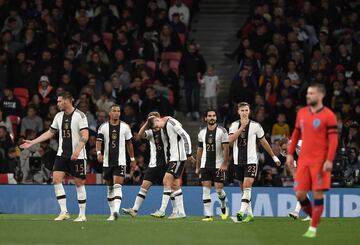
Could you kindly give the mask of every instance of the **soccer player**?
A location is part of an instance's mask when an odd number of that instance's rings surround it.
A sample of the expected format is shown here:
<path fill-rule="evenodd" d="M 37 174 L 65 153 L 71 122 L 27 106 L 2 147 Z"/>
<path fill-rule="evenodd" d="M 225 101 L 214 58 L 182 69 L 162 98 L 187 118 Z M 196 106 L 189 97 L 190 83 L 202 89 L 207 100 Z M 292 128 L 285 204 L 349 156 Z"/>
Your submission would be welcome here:
<path fill-rule="evenodd" d="M 96 148 L 98 161 L 103 163 L 103 177 L 107 185 L 107 198 L 110 211 L 110 215 L 107 221 L 115 221 L 118 217 L 122 199 L 122 185 L 124 181 L 126 169 L 126 150 L 130 156 L 131 164 L 135 164 L 134 151 L 132 141 L 132 134 L 129 125 L 124 122 L 120 121 L 120 105 L 115 104 L 110 107 L 109 117 L 109 121 L 104 123 L 99 127 L 97 135 Z M 102 146 L 104 150 L 102 154 Z"/>
<path fill-rule="evenodd" d="M 200 130 L 198 136 L 198 146 L 196 160 L 196 173 L 200 175 L 201 182 L 203 187 L 203 196 L 204 212 L 205 218 L 201 221 L 213 221 L 211 205 L 211 198 L 210 194 L 212 185 L 213 182 L 221 204 L 221 218 L 225 221 L 228 217 L 228 209 L 226 205 L 226 194 L 223 188 L 225 177 L 225 173 L 228 167 L 229 149 L 229 143 L 227 130 L 217 124 L 217 115 L 215 110 L 208 110 L 205 115 L 205 119 L 207 126 Z"/>
<path fill-rule="evenodd" d="M 123 208 L 124 213 L 131 215 L 133 217 L 135 217 L 146 196 L 149 189 L 152 185 L 163 181 L 164 176 L 167 169 L 167 160 L 166 155 L 167 143 L 166 136 L 163 129 L 147 129 L 149 124 L 149 120 L 153 117 L 161 118 L 159 112 L 150 112 L 147 120 L 144 124 L 140 129 L 138 133 L 138 138 L 143 138 L 148 140 L 150 145 L 150 161 L 141 186 L 132 208 Z"/>
<path fill-rule="evenodd" d="M 164 188 L 161 208 L 151 215 L 155 217 L 164 217 L 166 207 L 171 196 L 173 197 L 176 209 L 168 219 L 174 219 L 185 218 L 186 216 L 183 203 L 183 194 L 180 185 L 180 181 L 186 160 L 195 161 L 191 154 L 191 142 L 188 134 L 177 120 L 171 117 L 166 117 L 160 118 L 154 117 L 149 119 L 149 129 L 163 129 L 168 142 L 168 148 L 167 152 L 168 160 L 168 167 L 163 180 Z"/>
<path fill-rule="evenodd" d="M 242 193 L 242 198 L 240 211 L 237 213 L 236 222 L 249 222 L 254 220 L 251 207 L 251 189 L 257 174 L 258 166 L 258 159 L 256 149 L 257 148 L 256 143 L 258 139 L 262 146 L 272 158 L 275 163 L 279 166 L 280 162 L 273 152 L 265 137 L 263 129 L 259 123 L 249 119 L 250 109 L 250 105 L 245 102 L 240 102 L 238 105 L 238 113 L 241 119 L 232 123 L 229 129 L 229 143 L 233 145 L 233 156 L 235 168 L 235 178 L 239 180 Z M 246 210 L 248 216 L 244 217 Z"/>
<path fill-rule="evenodd" d="M 320 222 L 320 218 L 324 207 L 324 192 L 330 189 L 331 181 L 331 172 L 338 142 L 338 133 L 336 116 L 330 109 L 324 106 L 322 102 L 326 92 L 325 87 L 321 84 L 313 84 L 308 87 L 306 96 L 307 106 L 298 111 L 294 130 L 291 138 L 291 142 L 288 149 L 287 164 L 290 169 L 293 169 L 294 154 L 297 143 L 300 138 L 302 139 L 302 147 L 299 155 L 295 178 L 294 187 L 297 198 L 301 206 L 305 213 L 311 216 L 311 224 L 307 231 L 303 236 L 310 238 L 316 237 L 316 232 Z M 313 206 L 307 196 L 307 191 L 313 191 L 314 201 Z"/>
<path fill-rule="evenodd" d="M 282 156 L 286 159 L 287 155 L 287 151 L 289 144 L 290 140 L 286 137 L 285 137 L 280 140 L 280 152 Z M 300 202 L 297 201 L 296 206 L 294 210 L 288 213 L 288 216 L 294 219 L 295 220 L 299 218 L 299 214 L 301 209 L 301 205 Z M 294 160 L 293 164 L 295 168 L 296 168 L 298 157 L 301 148 L 302 140 L 299 140 L 297 146 L 296 144 L 296 149 L 294 155 Z M 310 216 L 307 215 L 302 221 L 308 221 L 310 220 Z M 295 174 L 292 170 L 291 174 L 295 177 Z"/>
<path fill-rule="evenodd" d="M 89 137 L 88 124 L 86 116 L 83 112 L 73 107 L 73 98 L 71 94 L 66 91 L 58 96 L 57 101 L 57 105 L 60 111 L 56 115 L 51 125 L 50 129 L 38 137 L 32 140 L 26 140 L 20 147 L 25 149 L 30 147 L 35 144 L 45 141 L 51 138 L 57 133 L 59 134 L 59 145 L 53 169 L 53 180 L 55 192 L 61 211 L 58 217 L 55 218 L 55 221 L 66 220 L 70 218 L 67 208 L 65 191 L 62 184 L 63 179 L 66 173 L 69 173 L 72 177 L 73 175 L 76 188 L 79 207 L 79 216 L 73 221 L 78 222 L 86 221 L 85 211 L 86 207 L 86 191 L 84 186 L 86 178 L 86 156 L 85 145 Z"/>

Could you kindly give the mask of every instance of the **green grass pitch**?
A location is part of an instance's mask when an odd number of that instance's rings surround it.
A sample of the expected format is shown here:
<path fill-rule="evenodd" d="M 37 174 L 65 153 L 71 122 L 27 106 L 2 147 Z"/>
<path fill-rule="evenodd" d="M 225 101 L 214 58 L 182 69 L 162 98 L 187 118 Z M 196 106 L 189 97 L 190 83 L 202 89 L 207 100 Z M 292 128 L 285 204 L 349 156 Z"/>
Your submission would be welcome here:
<path fill-rule="evenodd" d="M 310 240 L 300 237 L 307 230 L 308 222 L 296 221 L 289 218 L 257 218 L 253 223 L 233 223 L 230 219 L 224 222 L 217 216 L 214 222 L 206 223 L 201 221 L 201 217 L 191 217 L 181 220 L 158 219 L 147 216 L 141 216 L 134 218 L 122 216 L 115 222 L 106 221 L 107 216 L 97 215 L 88 215 L 88 222 L 78 223 L 69 221 L 56 222 L 52 220 L 55 216 L 51 215 L 22 215 L 0 214 L 0 245 L 37 244 L 41 245 L 54 244 L 67 244 L 86 245 L 95 244 L 140 245 L 144 244 L 165 245 L 169 244 L 178 245 L 183 244 L 187 245 L 228 244 L 244 244 L 248 245 L 259 244 L 314 244 L 319 245 L 324 244 L 351 245 L 360 243 L 360 219 L 356 218 L 352 219 L 334 218 L 323 219 L 318 233 L 318 237 Z M 73 214 L 72 218 L 77 217 Z"/>

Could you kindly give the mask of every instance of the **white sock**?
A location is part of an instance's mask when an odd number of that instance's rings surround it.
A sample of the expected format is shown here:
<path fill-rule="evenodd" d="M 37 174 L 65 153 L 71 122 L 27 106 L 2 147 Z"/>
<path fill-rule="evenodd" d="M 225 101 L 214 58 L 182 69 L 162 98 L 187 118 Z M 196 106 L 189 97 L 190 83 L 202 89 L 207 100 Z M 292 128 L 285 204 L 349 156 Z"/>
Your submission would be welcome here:
<path fill-rule="evenodd" d="M 67 210 L 66 203 L 66 196 L 65 191 L 63 187 L 62 183 L 58 184 L 54 184 L 54 188 L 56 197 L 58 201 L 60 207 L 61 213 L 68 212 Z"/>
<path fill-rule="evenodd" d="M 114 184 L 113 188 L 114 194 L 114 209 L 113 211 L 115 212 L 119 212 L 121 204 L 122 198 L 122 186 L 119 184 Z"/>
<path fill-rule="evenodd" d="M 225 208 L 226 206 L 226 194 L 224 190 L 222 189 L 218 189 L 217 191 L 218 197 L 221 202 L 221 208 Z"/>
<path fill-rule="evenodd" d="M 251 188 L 245 188 L 243 192 L 241 205 L 240 212 L 242 212 L 244 214 L 248 209 L 251 197 Z"/>
<path fill-rule="evenodd" d="M 301 209 L 301 205 L 299 201 L 298 203 L 297 201 L 296 206 L 294 210 L 294 212 L 299 213 Z"/>
<path fill-rule="evenodd" d="M 86 190 L 84 185 L 81 186 L 77 187 L 76 188 L 78 201 L 79 207 L 79 216 L 85 216 L 86 202 Z"/>
<path fill-rule="evenodd" d="M 111 214 L 113 213 L 114 201 L 114 195 L 113 186 L 107 186 L 107 198 L 110 211 L 110 215 Z"/>
<path fill-rule="evenodd" d="M 251 201 L 252 200 L 250 200 L 247 210 L 247 214 L 251 216 L 253 216 L 252 208 Z"/>
<path fill-rule="evenodd" d="M 181 189 L 178 190 L 174 192 L 175 200 L 176 205 L 178 213 L 181 214 L 185 214 L 184 206 L 183 201 L 183 194 Z"/>
<path fill-rule="evenodd" d="M 210 194 L 211 190 L 209 187 L 203 187 L 203 195 L 202 199 L 203 197 L 204 212 L 204 216 L 208 216 L 210 217 L 212 216 L 211 203 L 211 198 Z"/>
<path fill-rule="evenodd" d="M 142 204 L 145 198 L 146 198 L 147 190 L 142 188 L 140 188 L 139 192 L 136 198 L 134 203 L 133 210 L 137 212 Z"/>
<path fill-rule="evenodd" d="M 174 193 L 171 193 L 170 198 L 173 210 L 172 213 L 177 213 L 178 212 L 176 204 L 175 199 Z"/>
<path fill-rule="evenodd" d="M 171 189 L 166 187 L 164 187 L 163 195 L 162 198 L 162 202 L 161 207 L 159 211 L 163 212 L 164 214 L 169 201 L 171 193 Z"/>

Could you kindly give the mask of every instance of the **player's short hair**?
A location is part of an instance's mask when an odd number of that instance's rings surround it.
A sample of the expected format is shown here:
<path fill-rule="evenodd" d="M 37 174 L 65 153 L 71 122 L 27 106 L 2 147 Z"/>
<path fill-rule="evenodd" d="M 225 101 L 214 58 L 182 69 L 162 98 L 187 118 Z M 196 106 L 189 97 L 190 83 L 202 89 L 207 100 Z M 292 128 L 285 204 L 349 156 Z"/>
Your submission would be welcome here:
<path fill-rule="evenodd" d="M 67 91 L 60 93 L 58 97 L 62 97 L 64 100 L 68 100 L 72 102 L 73 102 L 74 99 L 71 93 Z"/>
<path fill-rule="evenodd" d="M 214 109 L 210 109 L 212 108 L 208 109 L 207 109 L 204 114 L 205 119 L 206 118 L 208 114 L 208 112 L 215 112 L 216 117 L 217 115 L 217 111 Z"/>
<path fill-rule="evenodd" d="M 250 109 L 250 104 L 246 102 L 242 102 L 238 103 L 237 107 L 238 105 L 238 109 L 242 107 L 248 106 Z"/>
<path fill-rule="evenodd" d="M 161 117 L 159 112 L 155 111 L 153 111 L 148 114 L 148 118 L 153 116 L 156 117 L 160 118 Z"/>
<path fill-rule="evenodd" d="M 112 108 L 117 107 L 119 107 L 121 110 L 121 106 L 117 104 L 112 104 L 109 109 L 110 109 L 111 112 Z"/>
<path fill-rule="evenodd" d="M 321 93 L 325 95 L 326 93 L 326 89 L 324 85 L 320 83 L 313 83 L 308 86 L 314 88 L 315 88 Z"/>
<path fill-rule="evenodd" d="M 289 143 L 289 139 L 286 137 L 284 137 L 279 140 L 279 145 L 280 147 L 285 144 L 288 144 Z"/>
<path fill-rule="evenodd" d="M 148 120 L 148 126 L 147 124 L 148 128 L 149 129 L 153 129 L 155 126 L 155 117 L 153 117 Z"/>

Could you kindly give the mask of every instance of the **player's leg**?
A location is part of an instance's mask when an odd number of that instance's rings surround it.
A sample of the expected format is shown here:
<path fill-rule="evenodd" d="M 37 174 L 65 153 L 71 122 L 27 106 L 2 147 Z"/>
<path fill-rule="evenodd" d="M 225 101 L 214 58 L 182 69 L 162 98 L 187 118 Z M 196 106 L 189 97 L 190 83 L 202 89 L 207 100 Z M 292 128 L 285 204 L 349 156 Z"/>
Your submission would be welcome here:
<path fill-rule="evenodd" d="M 79 160 L 69 162 L 68 168 L 69 166 L 70 173 L 74 178 L 75 185 L 76 189 L 79 208 L 79 216 L 73 221 L 77 222 L 81 222 L 86 221 L 86 191 L 85 187 L 86 175 L 86 163 L 84 159 L 77 159 Z"/>
<path fill-rule="evenodd" d="M 114 212 L 114 191 L 113 184 L 114 186 L 113 180 L 112 169 L 109 167 L 103 167 L 103 178 L 105 181 L 107 188 L 107 199 L 110 212 L 110 215 L 108 219 L 107 220 L 111 221 L 115 220 L 115 218 L 113 214 Z"/>
<path fill-rule="evenodd" d="M 134 217 L 136 216 L 139 209 L 146 197 L 148 191 L 152 185 L 152 182 L 146 179 L 146 176 L 143 181 L 137 196 L 134 203 L 133 207 L 129 209 L 123 209 L 124 212 Z"/>
<path fill-rule="evenodd" d="M 303 236 L 310 238 L 316 237 L 316 232 L 320 222 L 321 216 L 323 212 L 324 206 L 324 191 L 330 190 L 331 180 L 331 172 L 329 171 L 323 172 L 323 164 L 313 164 L 310 168 L 312 187 L 313 192 L 314 196 L 314 203 L 312 209 L 311 218 L 311 223 L 309 228 L 307 232 Z"/>
<path fill-rule="evenodd" d="M 67 209 L 66 200 L 66 195 L 62 182 L 66 172 L 69 172 L 68 168 L 67 159 L 65 159 L 59 156 L 56 156 L 56 157 L 53 170 L 53 180 L 55 195 L 58 201 L 60 208 L 60 212 L 59 216 L 55 218 L 55 222 L 56 221 L 66 220 L 70 218 L 70 216 Z"/>
<path fill-rule="evenodd" d="M 59 216 L 55 218 L 55 222 L 56 221 L 66 220 L 70 218 L 70 216 L 67 209 L 66 200 L 66 196 L 64 188 L 62 182 L 65 175 L 65 172 L 59 171 L 54 171 L 53 174 L 53 183 L 54 187 L 55 195 L 58 201 L 60 208 L 60 212 Z"/>
<path fill-rule="evenodd" d="M 202 199 L 203 199 L 204 210 L 204 214 L 205 218 L 204 217 L 203 221 L 213 221 L 212 215 L 213 216 L 211 208 L 211 193 L 212 181 L 207 178 L 205 171 L 206 171 L 205 169 L 201 169 L 201 175 L 203 191 Z"/>
<path fill-rule="evenodd" d="M 181 161 L 176 163 L 176 168 L 175 166 L 174 171 L 171 171 L 172 174 L 174 178 L 172 189 L 173 194 L 175 198 L 175 204 L 177 211 L 176 215 L 172 217 L 168 217 L 171 218 L 176 218 L 174 219 L 181 218 L 185 218 L 186 216 L 183 200 L 183 193 L 181 187 L 181 179 L 183 171 L 185 166 L 185 162 Z"/>
<path fill-rule="evenodd" d="M 214 185 L 216 192 L 221 203 L 221 212 L 222 212 L 221 216 L 222 220 L 226 220 L 228 217 L 228 210 L 226 202 L 226 194 L 223 188 L 224 187 L 225 177 L 225 172 L 220 172 L 218 168 L 217 170 L 213 170 L 215 171 Z"/>
<path fill-rule="evenodd" d="M 125 175 L 125 170 L 126 166 L 122 166 L 124 165 L 120 166 L 113 167 L 113 180 L 114 186 L 113 184 L 114 200 L 114 208 L 113 213 L 115 217 L 115 219 L 119 216 L 120 206 L 121 208 L 122 196 L 122 186 L 124 181 Z"/>
<path fill-rule="evenodd" d="M 307 193 L 311 188 L 310 184 L 311 180 L 310 171 L 308 167 L 305 163 L 299 161 L 296 171 L 295 179 L 294 184 L 294 188 L 297 199 L 299 202 L 303 211 L 308 215 L 311 216 L 312 210 L 312 206 L 310 201 L 307 195 Z"/>
<path fill-rule="evenodd" d="M 76 188 L 78 202 L 79 208 L 79 216 L 73 221 L 79 222 L 86 221 L 86 194 L 85 183 L 85 179 L 74 177 L 74 181 Z"/>
<path fill-rule="evenodd" d="M 249 211 L 249 207 L 251 210 L 251 194 L 252 186 L 254 182 L 254 180 L 257 174 L 257 168 L 258 168 L 257 164 L 247 164 L 245 169 L 244 172 L 243 191 L 240 210 L 237 214 L 237 219 L 238 221 L 242 221 L 249 222 L 254 220 L 252 213 L 252 209 L 248 214 L 246 220 L 244 219 L 244 215 L 246 211 Z"/>
<path fill-rule="evenodd" d="M 165 217 L 165 211 L 169 201 L 171 193 L 171 187 L 174 180 L 174 176 L 170 173 L 167 172 L 164 176 L 163 181 L 163 187 L 164 185 L 163 191 L 162 200 L 160 209 L 151 214 L 151 216 L 161 218 Z M 169 165 L 172 165 L 174 163 L 169 163 Z"/>

